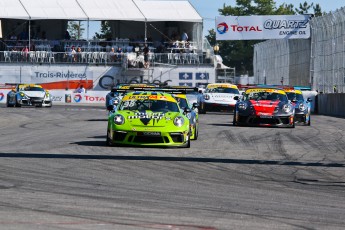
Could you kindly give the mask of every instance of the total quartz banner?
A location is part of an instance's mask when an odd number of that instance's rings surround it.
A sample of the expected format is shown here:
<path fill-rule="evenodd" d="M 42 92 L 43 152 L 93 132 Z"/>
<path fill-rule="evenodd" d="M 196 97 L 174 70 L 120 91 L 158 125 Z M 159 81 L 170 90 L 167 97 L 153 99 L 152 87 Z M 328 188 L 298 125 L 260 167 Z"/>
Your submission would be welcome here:
<path fill-rule="evenodd" d="M 216 40 L 255 40 L 278 39 L 308 39 L 310 36 L 310 27 L 309 23 L 310 19 L 310 15 L 271 15 L 267 16 L 220 16 L 216 18 Z"/>

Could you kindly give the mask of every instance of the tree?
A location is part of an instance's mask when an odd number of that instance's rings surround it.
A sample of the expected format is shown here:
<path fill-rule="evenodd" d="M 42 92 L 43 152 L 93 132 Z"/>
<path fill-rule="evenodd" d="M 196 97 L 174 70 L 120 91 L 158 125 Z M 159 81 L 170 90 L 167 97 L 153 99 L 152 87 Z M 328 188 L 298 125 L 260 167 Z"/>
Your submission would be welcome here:
<path fill-rule="evenodd" d="M 111 28 L 108 21 L 102 21 L 101 25 L 101 29 L 100 32 L 102 33 L 97 33 L 96 31 L 94 38 L 100 39 L 111 40 L 112 36 Z"/>
<path fill-rule="evenodd" d="M 68 26 L 67 28 L 72 38 L 76 39 L 80 39 L 82 36 L 85 29 L 81 26 L 81 22 L 79 21 L 70 21 L 68 22 Z"/>
<path fill-rule="evenodd" d="M 296 13 L 299 14 L 308 14 L 309 10 L 313 7 L 313 3 L 312 2 L 310 6 L 306 1 L 302 4 L 303 3 L 300 3 L 299 8 L 295 8 Z"/>
<path fill-rule="evenodd" d="M 224 64 L 228 66 L 235 67 L 237 74 L 246 74 L 253 75 L 253 61 L 254 45 L 263 41 L 252 40 L 234 41 L 216 41 L 216 34 L 213 28 L 212 30 L 209 30 L 209 35 L 206 36 L 211 46 L 219 45 L 219 53 L 222 57 Z M 294 10 L 294 6 L 291 4 L 282 4 L 277 7 L 275 1 L 271 0 L 236 0 L 236 6 L 232 6 L 224 4 L 222 9 L 218 9 L 220 15 L 227 16 L 231 15 L 236 16 L 265 15 L 292 15 L 296 14 L 297 9 Z M 300 11 L 307 12 L 311 8 L 313 4 L 310 6 L 305 3 L 300 5 L 299 13 Z M 321 12 L 321 8 L 319 11 Z"/>
<path fill-rule="evenodd" d="M 323 14 L 321 8 L 319 4 L 316 4 L 314 8 L 313 6 L 314 14 L 315 18 L 316 17 L 324 15 Z"/>

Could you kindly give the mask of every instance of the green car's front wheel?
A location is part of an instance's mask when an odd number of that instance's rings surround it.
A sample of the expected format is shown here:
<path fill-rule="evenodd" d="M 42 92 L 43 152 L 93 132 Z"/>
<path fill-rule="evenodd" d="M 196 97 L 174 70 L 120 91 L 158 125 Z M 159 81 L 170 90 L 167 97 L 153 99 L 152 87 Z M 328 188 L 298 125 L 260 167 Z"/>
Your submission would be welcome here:
<path fill-rule="evenodd" d="M 112 141 L 109 136 L 109 130 L 107 130 L 106 144 L 108 146 L 114 146 L 113 142 Z"/>

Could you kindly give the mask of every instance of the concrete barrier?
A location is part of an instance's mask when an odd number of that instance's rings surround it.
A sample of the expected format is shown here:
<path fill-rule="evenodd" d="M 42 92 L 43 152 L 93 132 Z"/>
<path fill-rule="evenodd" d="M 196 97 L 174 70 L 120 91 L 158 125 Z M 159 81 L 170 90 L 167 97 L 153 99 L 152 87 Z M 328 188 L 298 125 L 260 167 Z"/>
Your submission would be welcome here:
<path fill-rule="evenodd" d="M 317 96 L 318 110 L 318 114 L 334 116 L 345 117 L 345 93 L 332 93 L 328 94 L 320 94 Z"/>

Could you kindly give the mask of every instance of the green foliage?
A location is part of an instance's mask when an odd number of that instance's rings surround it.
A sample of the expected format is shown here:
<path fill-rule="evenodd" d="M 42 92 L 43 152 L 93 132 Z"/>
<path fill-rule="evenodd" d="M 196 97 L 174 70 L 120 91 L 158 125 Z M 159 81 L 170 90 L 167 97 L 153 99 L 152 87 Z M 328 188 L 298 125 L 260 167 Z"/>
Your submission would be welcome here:
<path fill-rule="evenodd" d="M 96 31 L 94 38 L 101 39 L 110 40 L 112 39 L 112 35 L 111 28 L 108 21 L 102 21 L 101 25 L 101 29 L 100 32 L 102 33 L 97 33 Z"/>
<path fill-rule="evenodd" d="M 80 39 L 82 36 L 85 30 L 86 29 L 81 26 L 81 22 L 79 21 L 70 21 L 68 22 L 68 26 L 67 28 L 72 38 L 76 39 Z"/>
<path fill-rule="evenodd" d="M 262 15 L 289 15 L 300 14 L 301 12 L 306 13 L 312 8 L 315 12 L 315 16 L 322 15 L 321 8 L 318 3 L 314 8 L 313 4 L 309 5 L 305 2 L 299 6 L 299 9 L 295 8 L 292 4 L 284 4 L 277 6 L 274 0 L 236 0 L 236 6 L 233 6 L 224 4 L 223 8 L 218 10 L 221 16 L 239 16 Z M 261 40 L 228 41 L 216 41 L 216 34 L 213 28 L 211 29 L 206 37 L 211 45 L 212 46 L 219 45 L 219 53 L 222 57 L 224 64 L 231 67 L 236 67 L 236 75 L 245 74 L 253 75 L 253 61 L 254 45 L 263 41 Z"/>

